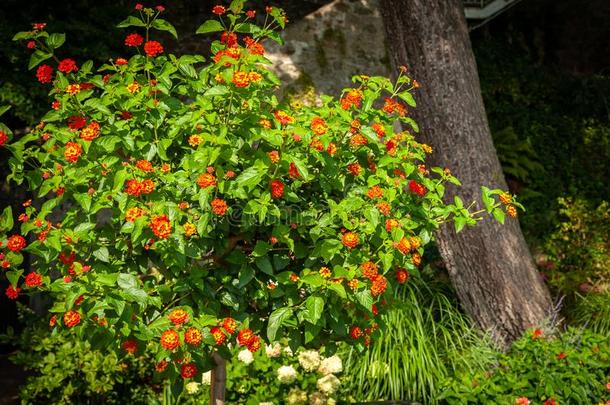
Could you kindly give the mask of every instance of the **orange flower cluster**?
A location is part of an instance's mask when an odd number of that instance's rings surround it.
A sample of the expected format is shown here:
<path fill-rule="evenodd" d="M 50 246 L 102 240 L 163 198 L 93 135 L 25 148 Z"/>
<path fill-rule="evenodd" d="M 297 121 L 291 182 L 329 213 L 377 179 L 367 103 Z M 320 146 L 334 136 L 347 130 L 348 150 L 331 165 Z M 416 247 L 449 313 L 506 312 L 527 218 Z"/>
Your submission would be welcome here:
<path fill-rule="evenodd" d="M 144 215 L 144 210 L 138 207 L 134 207 L 127 209 L 125 216 L 126 221 L 131 222 L 135 222 L 137 218 L 142 217 L 140 216 Z"/>
<path fill-rule="evenodd" d="M 353 326 L 350 328 L 349 335 L 355 340 L 356 340 L 363 336 L 363 333 L 361 328 L 357 326 Z"/>
<path fill-rule="evenodd" d="M 390 219 L 386 219 L 385 226 L 387 232 L 391 232 L 392 230 L 393 229 L 400 226 L 399 220 L 391 218 Z"/>
<path fill-rule="evenodd" d="M 324 278 L 330 278 L 331 274 L 331 270 L 327 267 L 322 267 L 321 269 L 320 267 L 319 274 Z"/>
<path fill-rule="evenodd" d="M 342 109 L 347 110 L 353 106 L 360 108 L 363 96 L 362 90 L 357 89 L 353 89 L 349 91 L 341 98 L 340 103 Z"/>
<path fill-rule="evenodd" d="M 172 329 L 168 329 L 162 333 L 160 338 L 160 342 L 163 347 L 168 350 L 173 350 L 180 346 L 180 339 L 179 335 L 176 331 Z"/>
<path fill-rule="evenodd" d="M 237 330 L 237 321 L 232 318 L 228 317 L 223 319 L 223 323 L 222 325 L 224 330 L 231 335 Z"/>
<path fill-rule="evenodd" d="M 264 55 L 265 51 L 265 50 L 264 46 L 250 37 L 246 37 L 245 36 L 244 41 L 249 52 L 253 55 Z"/>
<path fill-rule="evenodd" d="M 240 58 L 241 54 L 241 52 L 239 48 L 235 47 L 229 47 L 229 48 L 222 50 L 218 51 L 214 56 L 213 59 L 215 63 L 218 63 L 223 57 L 227 57 L 236 60 Z M 231 62 L 226 62 L 223 66 L 227 67 L 231 66 Z"/>
<path fill-rule="evenodd" d="M 155 184 L 151 179 L 146 179 L 141 182 L 135 179 L 129 179 L 125 184 L 125 192 L 131 196 L 138 197 L 143 194 L 148 194 L 155 190 Z"/>
<path fill-rule="evenodd" d="M 79 313 L 75 311 L 71 310 L 64 313 L 63 318 L 64 325 L 70 328 L 75 326 L 79 324 L 81 320 L 81 317 Z"/>
<path fill-rule="evenodd" d="M 347 166 L 348 170 L 352 175 L 356 177 L 360 175 L 362 170 L 361 166 L 357 163 L 352 163 Z"/>
<path fill-rule="evenodd" d="M 355 248 L 359 243 L 360 242 L 358 234 L 353 232 L 345 232 L 342 236 L 342 244 L 347 247 L 351 249 Z"/>
<path fill-rule="evenodd" d="M 239 345 L 247 347 L 249 351 L 254 352 L 258 351 L 261 345 L 260 340 L 250 329 L 247 328 L 240 330 L 237 336 L 237 341 Z"/>
<path fill-rule="evenodd" d="M 175 309 L 168 315 L 168 319 L 175 325 L 177 326 L 187 322 L 189 318 L 188 314 L 185 310 L 181 309 Z"/>
<path fill-rule="evenodd" d="M 401 117 L 405 115 L 407 111 L 406 107 L 402 104 L 390 98 L 386 98 L 385 101 L 384 108 L 383 106 L 383 111 L 389 114 L 397 113 Z"/>
<path fill-rule="evenodd" d="M 376 185 L 372 187 L 367 191 L 367 195 L 370 199 L 374 199 L 381 198 L 383 194 L 383 190 L 377 185 Z"/>
<path fill-rule="evenodd" d="M 91 122 L 88 126 L 82 129 L 80 133 L 80 138 L 86 141 L 91 141 L 99 136 L 100 130 L 100 124 L 96 122 Z"/>
<path fill-rule="evenodd" d="M 326 134 L 328 130 L 327 124 L 326 124 L 325 120 L 319 117 L 314 117 L 311 121 L 310 127 L 314 133 L 315 134 L 319 136 Z"/>
<path fill-rule="evenodd" d="M 409 253 L 411 249 L 411 246 L 408 239 L 406 237 L 402 237 L 400 241 L 394 244 L 394 247 L 400 251 L 401 253 L 405 254 L 405 255 Z"/>
<path fill-rule="evenodd" d="M 151 218 L 150 227 L 154 234 L 160 239 L 165 239 L 169 237 L 172 230 L 172 226 L 167 216 L 165 215 L 156 215 Z"/>
<path fill-rule="evenodd" d="M 374 123 L 371 127 L 377 134 L 379 139 L 382 139 L 385 135 L 385 130 L 383 125 L 379 123 Z"/>
<path fill-rule="evenodd" d="M 218 198 L 212 200 L 210 204 L 211 204 L 212 210 L 214 214 L 221 216 L 225 215 L 226 211 L 227 211 L 228 207 L 227 203 L 223 200 Z"/>
<path fill-rule="evenodd" d="M 361 134 L 357 134 L 353 135 L 350 139 L 350 146 L 355 148 L 366 145 L 368 142 L 367 138 Z"/>
<path fill-rule="evenodd" d="M 294 118 L 289 115 L 285 112 L 281 110 L 277 110 L 273 115 L 280 123 L 283 126 L 294 123 Z"/>
<path fill-rule="evenodd" d="M 13 252 L 18 252 L 24 248 L 26 247 L 26 241 L 24 237 L 20 235 L 13 235 L 8 238 L 7 243 L 7 248 Z"/>
<path fill-rule="evenodd" d="M 210 329 L 210 332 L 214 339 L 217 345 L 221 345 L 225 342 L 226 338 L 225 334 L 220 327 L 215 326 Z"/>
<path fill-rule="evenodd" d="M 289 168 L 289 176 L 292 178 L 298 178 L 301 176 L 299 171 L 298 170 L 298 169 L 294 163 L 290 163 Z"/>
<path fill-rule="evenodd" d="M 209 173 L 202 173 L 197 179 L 197 185 L 202 189 L 216 186 L 217 183 L 216 178 L 213 174 Z"/>
<path fill-rule="evenodd" d="M 76 163 L 81 155 L 82 153 L 82 149 L 80 145 L 74 142 L 68 142 L 65 147 L 64 152 L 64 158 L 70 163 Z"/>
<path fill-rule="evenodd" d="M 379 275 L 378 272 L 378 267 L 375 263 L 368 261 L 361 265 L 363 277 L 367 278 L 372 281 Z"/>
<path fill-rule="evenodd" d="M 146 173 L 152 172 L 154 170 L 151 162 L 147 160 L 138 160 L 135 166 L 140 170 Z"/>
<path fill-rule="evenodd" d="M 187 141 L 190 146 L 195 147 L 202 143 L 202 139 L 200 135 L 195 134 L 190 136 L 189 137 Z"/>
<path fill-rule="evenodd" d="M 276 164 L 280 161 L 280 157 L 279 152 L 274 150 L 275 151 L 268 152 L 267 154 L 269 157 L 272 163 Z"/>
<path fill-rule="evenodd" d="M 188 222 L 183 225 L 183 229 L 186 237 L 190 237 L 196 234 L 197 233 L 197 229 L 195 225 L 189 222 Z"/>
<path fill-rule="evenodd" d="M 186 329 L 184 339 L 186 343 L 193 346 L 197 346 L 201 344 L 203 338 L 203 334 L 202 333 L 199 329 L 193 327 Z"/>
<path fill-rule="evenodd" d="M 242 88 L 247 87 L 250 83 L 248 72 L 242 71 L 237 71 L 233 73 L 232 79 L 232 83 L 238 88 Z"/>
<path fill-rule="evenodd" d="M 379 275 L 373 279 L 372 282 L 371 291 L 371 295 L 374 297 L 378 296 L 382 294 L 386 291 L 387 285 L 387 280 L 384 275 Z"/>

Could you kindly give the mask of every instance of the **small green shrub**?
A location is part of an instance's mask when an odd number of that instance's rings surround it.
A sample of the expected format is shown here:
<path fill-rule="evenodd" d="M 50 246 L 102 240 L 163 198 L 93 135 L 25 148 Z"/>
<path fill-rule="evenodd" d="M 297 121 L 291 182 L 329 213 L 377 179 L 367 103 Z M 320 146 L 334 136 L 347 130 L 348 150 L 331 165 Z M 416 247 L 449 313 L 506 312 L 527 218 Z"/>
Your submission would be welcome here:
<path fill-rule="evenodd" d="M 449 404 L 464 404 L 468 403 L 487 404 L 514 404 L 518 398 L 526 398 L 533 404 L 596 404 L 600 402 L 610 400 L 610 390 L 606 387 L 610 380 L 610 337 L 606 334 L 597 334 L 589 330 L 579 330 L 571 328 L 556 337 L 548 335 L 540 330 L 531 331 L 515 342 L 507 354 L 498 353 L 496 365 L 486 370 L 474 373 L 466 369 L 459 371 L 451 378 L 447 380 L 439 399 Z"/>

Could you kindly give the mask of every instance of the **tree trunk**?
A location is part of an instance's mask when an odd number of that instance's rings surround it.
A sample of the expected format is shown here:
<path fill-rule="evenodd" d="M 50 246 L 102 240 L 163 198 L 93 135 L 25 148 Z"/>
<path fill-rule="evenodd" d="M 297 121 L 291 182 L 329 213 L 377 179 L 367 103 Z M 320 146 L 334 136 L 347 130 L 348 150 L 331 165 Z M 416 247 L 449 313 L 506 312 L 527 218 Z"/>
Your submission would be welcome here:
<path fill-rule="evenodd" d="M 481 208 L 480 186 L 508 189 L 491 137 L 482 99 L 476 65 L 461 2 L 457 0 L 381 0 L 381 10 L 394 66 L 407 65 L 410 76 L 421 84 L 416 98 L 418 104 L 412 115 L 421 127 L 419 139 L 435 148 L 430 163 L 436 166 L 447 167 L 463 182 L 462 188 L 447 188 L 447 197 L 451 202 L 457 191 L 466 202 L 477 200 Z M 439 249 L 463 307 L 484 330 L 489 330 L 498 342 L 505 344 L 520 336 L 525 329 L 541 323 L 548 314 L 552 306 L 549 294 L 536 269 L 517 220 L 508 217 L 505 226 L 487 218 L 476 226 L 456 234 L 452 225 L 443 226 L 436 235 Z"/>
<path fill-rule="evenodd" d="M 210 395 L 210 405 L 225 405 L 226 376 L 226 363 L 225 359 L 221 357 L 218 353 L 213 353 L 213 358 L 217 366 L 212 370 L 211 380 Z"/>

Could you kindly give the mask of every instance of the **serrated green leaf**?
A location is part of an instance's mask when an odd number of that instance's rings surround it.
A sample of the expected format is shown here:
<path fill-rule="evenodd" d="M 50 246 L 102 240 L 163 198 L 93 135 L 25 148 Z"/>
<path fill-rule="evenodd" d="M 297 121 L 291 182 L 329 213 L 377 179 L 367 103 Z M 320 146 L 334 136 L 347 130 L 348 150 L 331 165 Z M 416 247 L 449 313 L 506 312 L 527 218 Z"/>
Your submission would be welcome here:
<path fill-rule="evenodd" d="M 174 38 L 178 39 L 178 35 L 173 25 L 167 21 L 166 20 L 157 18 L 153 21 L 152 27 L 158 30 L 170 32 Z"/>
<path fill-rule="evenodd" d="M 209 20 L 205 22 L 196 30 L 196 34 L 202 34 L 214 32 L 224 31 L 224 28 L 220 22 L 216 20 Z"/>

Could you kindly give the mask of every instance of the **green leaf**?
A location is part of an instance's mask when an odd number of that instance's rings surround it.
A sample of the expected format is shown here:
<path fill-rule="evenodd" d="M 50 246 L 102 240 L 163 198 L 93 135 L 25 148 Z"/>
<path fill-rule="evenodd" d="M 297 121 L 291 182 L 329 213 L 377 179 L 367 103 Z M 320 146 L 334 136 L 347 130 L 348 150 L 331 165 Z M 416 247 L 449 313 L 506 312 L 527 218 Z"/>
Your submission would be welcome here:
<path fill-rule="evenodd" d="M 293 309 L 289 307 L 283 307 L 279 308 L 272 312 L 269 318 L 267 329 L 267 336 L 269 341 L 272 342 L 276 340 L 276 336 L 277 332 L 284 322 L 292 316 Z"/>
<path fill-rule="evenodd" d="M 123 28 L 133 26 L 141 27 L 145 27 L 146 25 L 142 20 L 134 16 L 129 16 L 124 20 L 117 25 L 118 28 Z"/>
<path fill-rule="evenodd" d="M 99 260 L 103 262 L 109 262 L 109 252 L 107 248 L 103 246 L 93 252 L 93 256 L 97 258 Z"/>
<path fill-rule="evenodd" d="M 65 34 L 61 33 L 52 33 L 46 40 L 47 45 L 52 48 L 55 49 L 59 48 L 60 46 L 64 44 L 65 40 Z"/>
<path fill-rule="evenodd" d="M 136 276 L 132 274 L 124 273 L 120 273 L 118 276 L 117 280 L 117 284 L 120 288 L 125 289 L 133 288 L 137 288 L 138 284 L 138 281 Z"/>
<path fill-rule="evenodd" d="M 399 97 L 406 102 L 409 106 L 414 107 L 416 107 L 416 104 L 415 99 L 414 99 L 412 94 L 406 91 L 398 94 Z"/>
<path fill-rule="evenodd" d="M 317 324 L 322 315 L 324 308 L 325 303 L 323 298 L 318 296 L 311 296 L 306 299 L 305 305 L 307 310 L 303 318 L 313 324 Z"/>
<path fill-rule="evenodd" d="M 261 170 L 261 168 L 257 166 L 254 166 L 247 169 L 238 176 L 235 181 L 237 185 L 243 188 L 252 190 L 256 185 L 258 185 L 264 175 L 265 172 Z"/>
<path fill-rule="evenodd" d="M 492 212 L 492 214 L 496 220 L 502 224 L 504 224 L 505 219 L 505 215 L 504 211 L 500 208 L 495 208 Z"/>
<path fill-rule="evenodd" d="M 85 106 L 88 106 L 93 108 L 101 112 L 106 115 L 111 115 L 112 113 L 111 112 L 106 105 L 103 104 L 101 100 L 96 98 L 91 98 L 93 99 L 90 99 L 85 102 Z"/>
<path fill-rule="evenodd" d="M 252 253 L 253 256 L 258 257 L 266 255 L 269 250 L 271 246 L 268 242 L 258 241 Z"/>
<path fill-rule="evenodd" d="M 370 311 L 372 307 L 373 301 L 373 299 L 371 295 L 370 290 L 366 289 L 358 292 L 355 295 L 358 302 L 365 308 Z"/>
<path fill-rule="evenodd" d="M 8 271 L 5 273 L 7 278 L 12 287 L 17 287 L 19 280 L 19 279 L 23 273 L 23 270 L 15 270 L 13 271 Z"/>
<path fill-rule="evenodd" d="M 218 85 L 212 87 L 206 91 L 205 90 L 204 97 L 208 97 L 224 95 L 229 93 L 229 91 L 228 87 L 220 85 Z"/>
<path fill-rule="evenodd" d="M 40 50 L 37 50 L 31 55 L 28 66 L 28 70 L 31 70 L 45 60 L 50 58 L 54 55 L 52 53 L 44 52 Z"/>
<path fill-rule="evenodd" d="M 174 37 L 174 38 L 178 39 L 178 36 L 176 31 L 173 25 L 167 21 L 166 20 L 157 18 L 153 21 L 152 27 L 158 30 L 170 32 Z"/>
<path fill-rule="evenodd" d="M 11 107 L 11 105 L 6 105 L 1 107 L 0 108 L 0 116 L 1 116 L 8 111 Z"/>
<path fill-rule="evenodd" d="M 103 273 L 101 273 L 96 274 L 96 281 L 101 284 L 104 285 L 109 286 L 113 286 L 117 283 L 117 279 L 119 275 L 118 273 L 108 273 L 110 274 Z"/>
<path fill-rule="evenodd" d="M 4 232 L 7 232 L 11 230 L 14 224 L 13 219 L 12 209 L 11 206 L 7 206 L 3 211 L 0 218 L 0 230 Z"/>
<path fill-rule="evenodd" d="M 256 266 L 262 271 L 267 274 L 272 275 L 273 275 L 273 268 L 269 259 L 269 257 L 265 256 L 256 259 L 255 262 Z"/>
<path fill-rule="evenodd" d="M 209 20 L 205 22 L 196 30 L 196 34 L 203 34 L 213 32 L 225 31 L 222 25 L 219 21 L 215 20 Z"/>
<path fill-rule="evenodd" d="M 467 219 L 463 217 L 455 217 L 454 223 L 455 227 L 456 233 L 459 233 L 464 227 L 466 225 Z"/>

